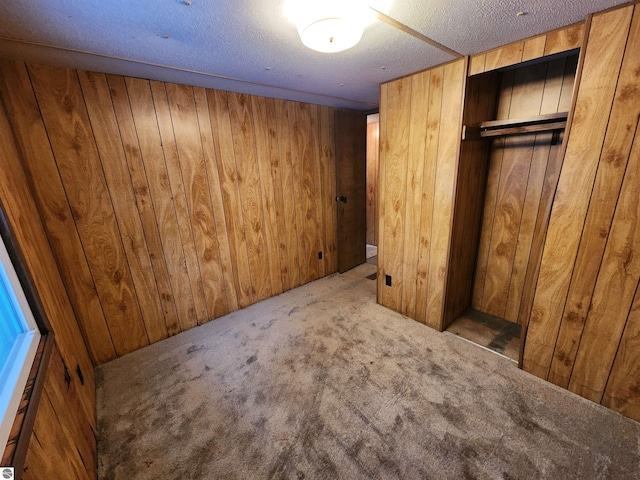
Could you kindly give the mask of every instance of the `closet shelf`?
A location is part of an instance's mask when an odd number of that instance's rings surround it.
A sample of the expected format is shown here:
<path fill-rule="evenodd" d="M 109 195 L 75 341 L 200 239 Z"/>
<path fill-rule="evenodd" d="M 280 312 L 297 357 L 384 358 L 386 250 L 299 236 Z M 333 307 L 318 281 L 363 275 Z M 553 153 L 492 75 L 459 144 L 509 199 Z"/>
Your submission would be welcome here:
<path fill-rule="evenodd" d="M 516 119 L 485 121 L 476 126 L 465 126 L 463 135 L 463 139 L 473 139 L 518 134 L 540 132 L 558 130 L 565 128 L 568 115 L 568 111 L 559 113 L 542 115 Z"/>

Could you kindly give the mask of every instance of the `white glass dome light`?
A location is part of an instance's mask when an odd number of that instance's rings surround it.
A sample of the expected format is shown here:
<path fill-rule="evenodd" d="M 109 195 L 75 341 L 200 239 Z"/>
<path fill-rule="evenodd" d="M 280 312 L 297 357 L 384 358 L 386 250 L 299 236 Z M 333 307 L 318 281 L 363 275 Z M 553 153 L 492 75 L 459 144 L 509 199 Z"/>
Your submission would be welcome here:
<path fill-rule="evenodd" d="M 346 50 L 356 45 L 360 40 L 366 25 L 372 21 L 373 17 L 371 12 L 364 0 L 288 0 L 285 5 L 285 13 L 296 26 L 303 44 L 309 48 L 324 53 L 334 53 Z"/>
<path fill-rule="evenodd" d="M 314 50 L 325 53 L 334 53 L 346 50 L 356 45 L 361 39 L 363 32 L 362 26 L 348 19 L 337 17 L 335 18 L 326 18 L 318 20 L 310 24 L 303 28 L 298 27 L 299 34 L 304 45 Z"/>

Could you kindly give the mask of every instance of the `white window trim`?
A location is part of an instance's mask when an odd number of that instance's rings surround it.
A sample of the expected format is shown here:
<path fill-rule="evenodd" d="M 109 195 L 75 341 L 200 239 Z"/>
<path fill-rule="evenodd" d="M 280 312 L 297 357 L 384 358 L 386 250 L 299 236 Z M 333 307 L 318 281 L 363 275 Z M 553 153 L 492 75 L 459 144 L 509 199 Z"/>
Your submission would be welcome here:
<path fill-rule="evenodd" d="M 22 313 L 27 325 L 28 331 L 18 336 L 5 365 L 0 372 L 0 446 L 3 451 L 9 439 L 11 431 L 28 378 L 31 369 L 34 361 L 41 335 L 28 302 L 25 296 L 23 289 L 3 240 L 0 244 L 0 258 L 16 298 L 19 308 Z"/>

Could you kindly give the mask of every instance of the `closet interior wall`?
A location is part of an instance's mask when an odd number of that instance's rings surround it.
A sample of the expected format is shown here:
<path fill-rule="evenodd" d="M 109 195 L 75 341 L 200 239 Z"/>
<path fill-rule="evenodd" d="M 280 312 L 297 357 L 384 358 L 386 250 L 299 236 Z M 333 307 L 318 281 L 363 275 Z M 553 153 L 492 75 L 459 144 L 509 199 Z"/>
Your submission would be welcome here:
<path fill-rule="evenodd" d="M 526 272 L 530 265 L 530 254 L 538 217 L 544 215 L 539 206 L 549 204 L 551 192 L 543 187 L 557 170 L 558 154 L 563 140 L 563 130 L 503 136 L 485 140 L 491 142 L 489 155 L 483 214 L 477 255 L 471 306 L 476 310 L 517 323 Z M 578 55 L 571 56 L 502 72 L 495 120 L 517 119 L 570 111 Z M 543 239 L 537 236 L 538 243 Z"/>

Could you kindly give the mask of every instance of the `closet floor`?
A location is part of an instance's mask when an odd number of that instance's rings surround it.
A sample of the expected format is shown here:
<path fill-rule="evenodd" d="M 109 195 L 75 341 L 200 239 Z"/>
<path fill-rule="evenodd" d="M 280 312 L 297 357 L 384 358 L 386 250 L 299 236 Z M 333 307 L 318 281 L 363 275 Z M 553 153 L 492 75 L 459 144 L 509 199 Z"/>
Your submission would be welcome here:
<path fill-rule="evenodd" d="M 449 332 L 507 357 L 517 362 L 518 361 L 520 346 L 520 333 L 521 329 L 520 325 L 505 320 L 473 309 L 467 309 L 459 318 L 455 320 L 447 330 Z"/>

